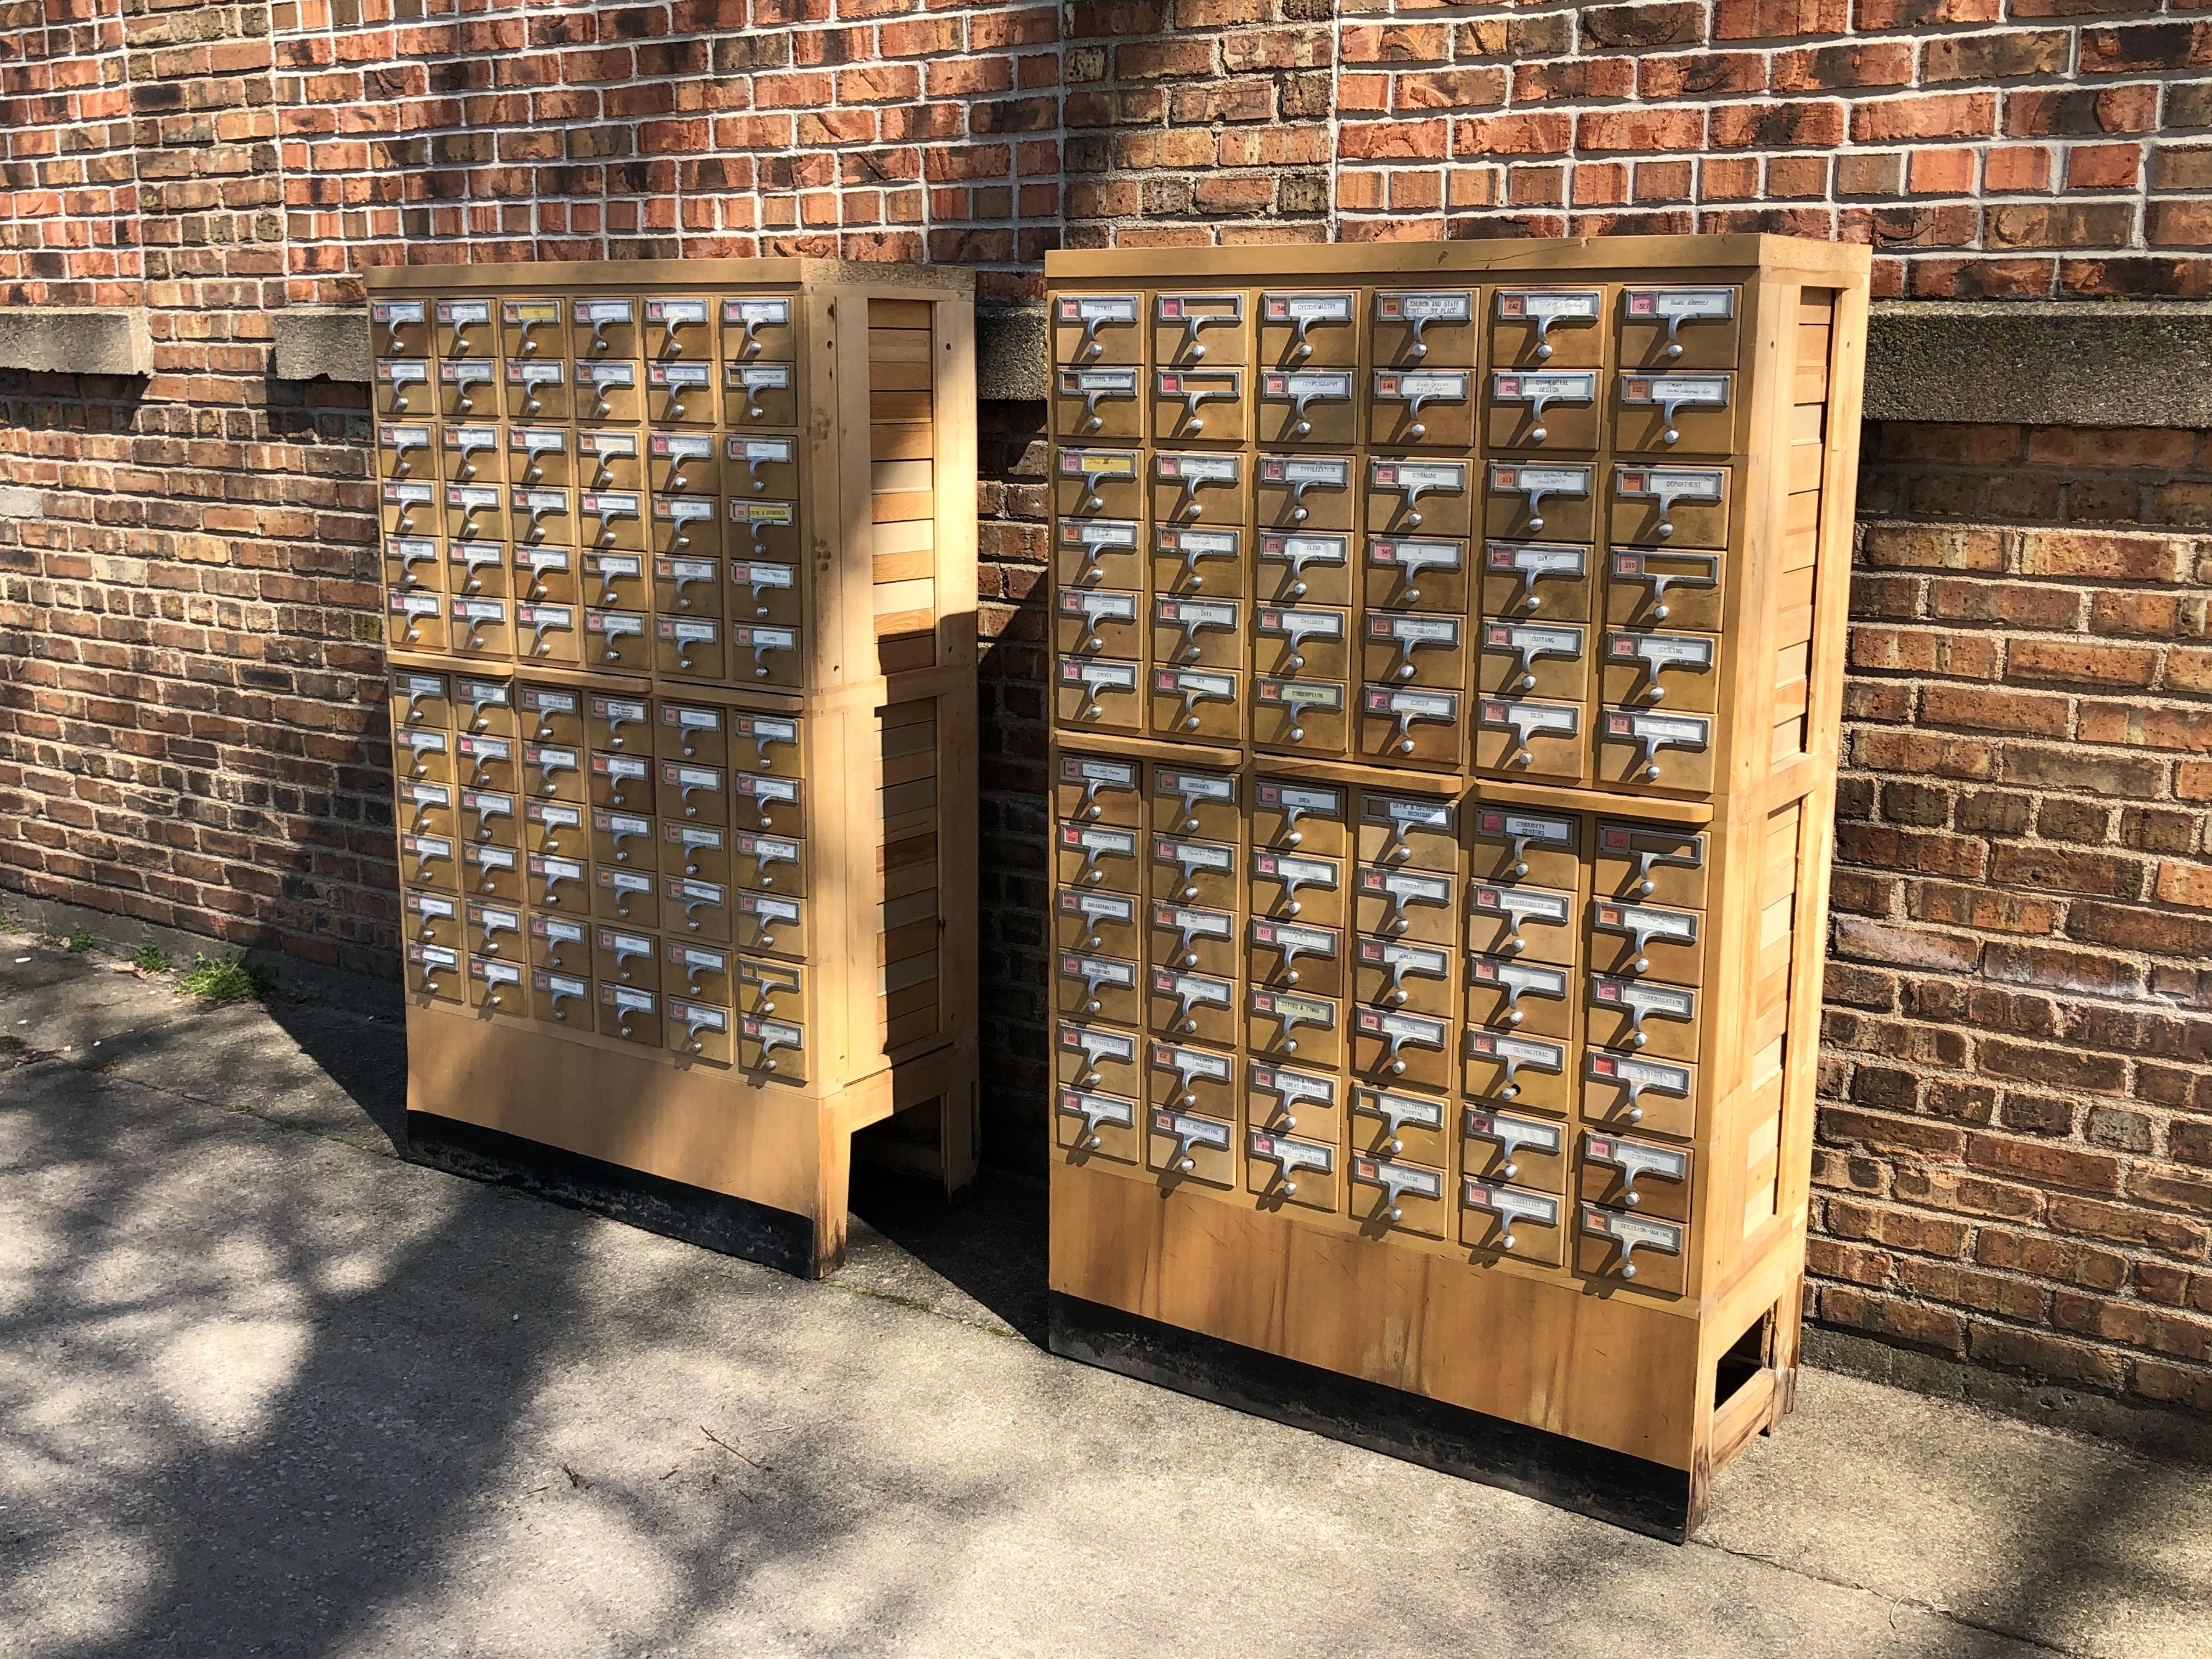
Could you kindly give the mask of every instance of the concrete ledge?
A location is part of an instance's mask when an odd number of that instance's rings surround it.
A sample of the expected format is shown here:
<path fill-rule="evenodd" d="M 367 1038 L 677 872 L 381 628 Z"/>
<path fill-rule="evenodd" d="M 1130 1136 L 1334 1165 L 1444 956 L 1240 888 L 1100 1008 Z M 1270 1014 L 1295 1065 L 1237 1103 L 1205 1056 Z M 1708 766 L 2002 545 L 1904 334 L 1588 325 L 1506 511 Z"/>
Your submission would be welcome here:
<path fill-rule="evenodd" d="M 144 311 L 135 307 L 74 307 L 42 306 L 0 308 L 0 368 L 37 372 L 144 377 L 152 372 L 151 341 Z"/>
<path fill-rule="evenodd" d="M 272 313 L 270 319 L 274 353 L 273 372 L 277 380 L 299 381 L 325 379 L 338 382 L 367 383 L 371 378 L 366 307 L 296 307 Z"/>
<path fill-rule="evenodd" d="M 976 314 L 977 397 L 987 401 L 1042 400 L 1048 396 L 1047 312 L 1041 303 L 979 307 Z"/>
<path fill-rule="evenodd" d="M 1946 422 L 1992 422 L 2101 427 L 2212 427 L 2212 305 L 2183 301 L 1905 301 L 1878 302 L 1870 320 L 1865 414 L 1869 419 Z"/>
<path fill-rule="evenodd" d="M 1869 419 L 1938 422 L 1993 422 L 2102 427 L 2212 428 L 2212 304 L 2148 301 L 2104 302 L 1883 301 L 1875 307 L 1870 321 L 1866 413 Z M 371 374 L 362 307 L 293 307 L 271 315 L 277 377 L 366 383 Z M 978 396 L 991 401 L 1042 400 L 1048 396 L 1046 310 L 1041 304 L 981 307 L 977 313 Z"/>

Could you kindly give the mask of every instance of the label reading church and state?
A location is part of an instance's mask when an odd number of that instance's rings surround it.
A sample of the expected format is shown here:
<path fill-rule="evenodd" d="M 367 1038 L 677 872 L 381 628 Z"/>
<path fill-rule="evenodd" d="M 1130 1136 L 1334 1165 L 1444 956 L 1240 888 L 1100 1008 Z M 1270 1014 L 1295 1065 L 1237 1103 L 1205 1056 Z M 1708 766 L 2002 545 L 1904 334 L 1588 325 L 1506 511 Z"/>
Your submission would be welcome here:
<path fill-rule="evenodd" d="M 1589 466 L 1538 466 L 1493 463 L 1490 471 L 1490 488 L 1501 492 L 1575 498 L 1589 495 L 1591 470 Z"/>
<path fill-rule="evenodd" d="M 1632 288 L 1624 290 L 1624 311 L 1630 319 L 1662 320 L 1706 320 L 1731 319 L 1735 313 L 1735 289 L 1724 287 L 1683 287 L 1680 288 Z"/>
<path fill-rule="evenodd" d="M 1363 799 L 1363 817 L 1366 821 L 1389 823 L 1401 829 L 1415 828 L 1450 834 L 1455 821 L 1455 810 L 1450 804 L 1418 797 L 1389 794 L 1370 790 Z"/>
<path fill-rule="evenodd" d="M 1378 290 L 1376 295 L 1376 318 L 1381 321 L 1419 321 L 1425 323 L 1465 323 L 1472 320 L 1474 296 L 1470 290 Z"/>

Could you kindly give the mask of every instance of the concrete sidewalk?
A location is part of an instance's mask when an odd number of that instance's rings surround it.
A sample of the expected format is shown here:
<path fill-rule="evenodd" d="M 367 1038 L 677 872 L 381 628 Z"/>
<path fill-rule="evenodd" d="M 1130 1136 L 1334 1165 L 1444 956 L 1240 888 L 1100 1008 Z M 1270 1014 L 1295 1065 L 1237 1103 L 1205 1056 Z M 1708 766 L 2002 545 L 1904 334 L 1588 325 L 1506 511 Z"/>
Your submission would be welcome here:
<path fill-rule="evenodd" d="M 205 1009 L 100 960 L 0 939 L 0 1031 L 21 1042 L 0 1073 L 0 1655 L 782 1656 L 1461 1655 L 2190 1656 L 2212 1653 L 2212 1483 L 2205 1470 L 1818 1371 L 1805 1377 L 1798 1414 L 1722 1476 L 1711 1524 L 1680 1550 L 1048 1356 L 1031 1340 L 1042 1314 L 1041 1194 L 1004 1176 L 951 1218 L 904 1188 L 862 1194 L 853 1264 L 817 1285 L 408 1164 L 393 1156 L 401 1051 L 397 1024 L 305 1000 Z"/>

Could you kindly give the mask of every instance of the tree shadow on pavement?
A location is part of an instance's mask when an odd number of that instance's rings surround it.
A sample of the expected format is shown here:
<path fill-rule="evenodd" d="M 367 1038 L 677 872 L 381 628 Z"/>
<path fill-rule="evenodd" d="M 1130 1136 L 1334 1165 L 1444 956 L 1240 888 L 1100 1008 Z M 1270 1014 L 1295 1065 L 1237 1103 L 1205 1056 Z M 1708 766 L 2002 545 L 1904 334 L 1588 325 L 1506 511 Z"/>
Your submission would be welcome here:
<path fill-rule="evenodd" d="M 844 1548 L 856 1491 L 899 1479 L 896 1468 L 855 1468 L 848 1452 L 793 1442 L 790 1396 L 834 1389 L 850 1359 L 821 1328 L 819 1294 L 776 1274 L 307 1136 L 270 1135 L 248 1118 L 195 1109 L 140 1086 L 48 1061 L 0 1078 L 0 1629 L 45 1659 L 136 1659 L 149 1652 L 307 1656 L 390 1650 L 542 1653 L 654 1650 L 733 1619 L 741 1633 L 756 1588 L 777 1601 L 805 1558 Z M 826 1650 L 869 1651 L 930 1589 L 884 1561 L 830 1606 L 779 1615 L 820 1622 Z M 939 1526 L 994 1505 L 986 1482 L 936 1478 L 897 1490 L 898 1504 L 939 1509 Z"/>

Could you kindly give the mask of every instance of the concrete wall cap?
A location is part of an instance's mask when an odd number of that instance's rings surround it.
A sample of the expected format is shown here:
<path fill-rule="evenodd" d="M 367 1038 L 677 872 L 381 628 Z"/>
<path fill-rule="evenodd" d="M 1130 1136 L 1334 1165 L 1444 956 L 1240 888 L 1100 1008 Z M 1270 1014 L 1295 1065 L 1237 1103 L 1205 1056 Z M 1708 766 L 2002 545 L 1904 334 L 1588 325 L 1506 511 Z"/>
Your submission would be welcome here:
<path fill-rule="evenodd" d="M 152 345 L 146 313 L 137 307 L 75 307 L 43 305 L 0 307 L 0 368 L 35 372 L 144 377 L 152 371 Z"/>

